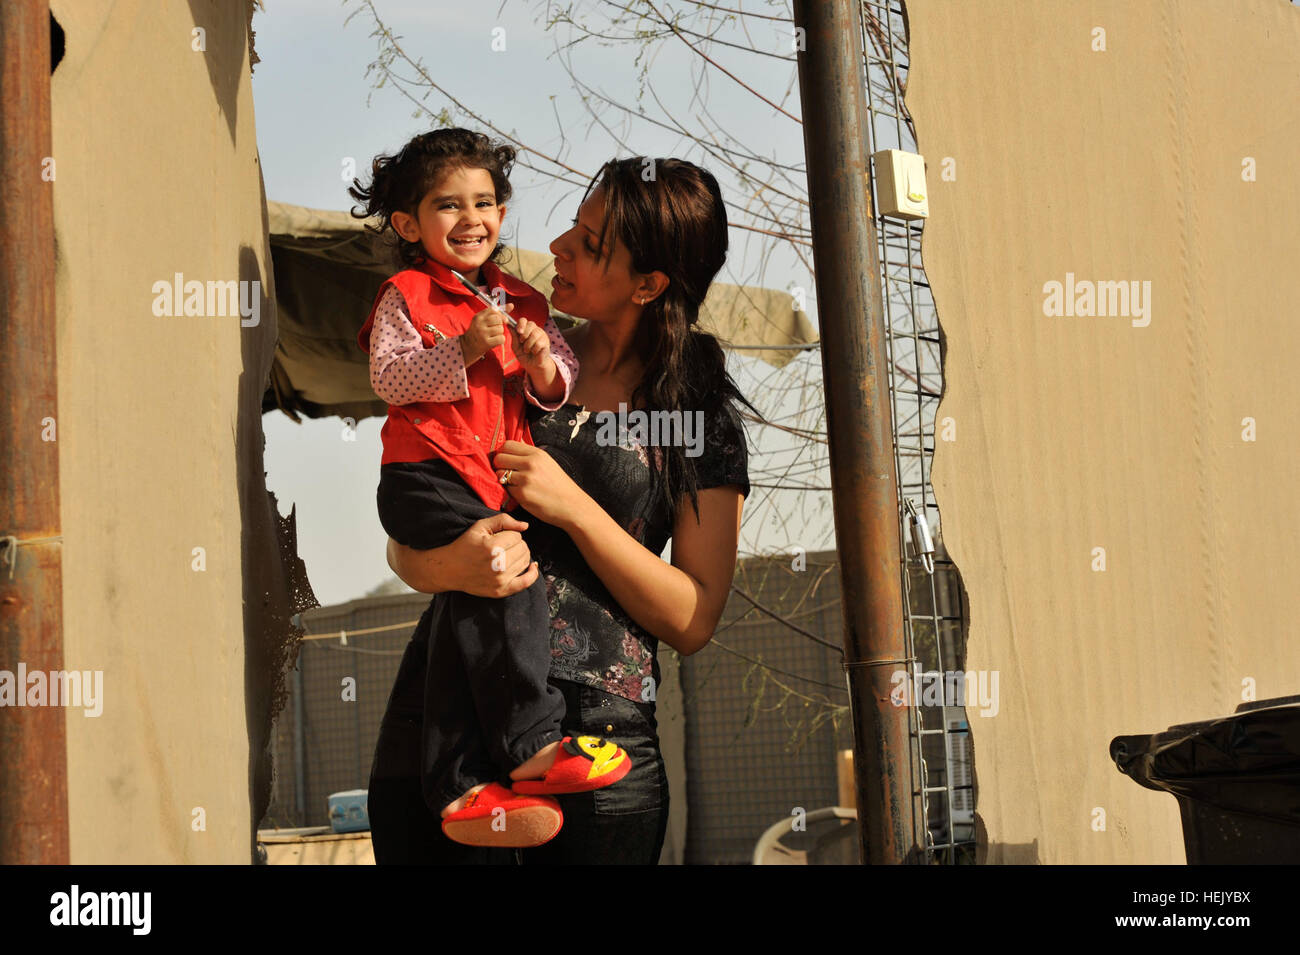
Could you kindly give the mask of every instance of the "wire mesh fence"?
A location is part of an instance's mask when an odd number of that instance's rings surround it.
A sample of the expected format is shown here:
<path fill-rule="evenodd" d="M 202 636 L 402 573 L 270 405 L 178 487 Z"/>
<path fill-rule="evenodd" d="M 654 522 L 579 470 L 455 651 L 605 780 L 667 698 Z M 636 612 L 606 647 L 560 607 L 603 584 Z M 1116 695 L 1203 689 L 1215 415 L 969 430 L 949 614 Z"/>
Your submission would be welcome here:
<path fill-rule="evenodd" d="M 841 626 L 840 581 L 834 552 L 819 552 L 796 558 L 752 558 L 740 562 L 731 596 L 713 641 L 702 651 L 680 662 L 685 716 L 688 814 L 685 862 L 697 864 L 739 864 L 749 862 L 757 840 L 774 822 L 839 804 L 835 756 L 852 745 L 838 638 Z"/>
<path fill-rule="evenodd" d="M 260 828 L 287 828 L 328 825 L 327 798 L 331 793 L 366 788 L 379 727 L 404 649 L 430 597 L 416 593 L 367 598 L 305 612 L 301 617 L 307 634 L 291 677 L 288 702 L 275 723 L 273 796 Z"/>

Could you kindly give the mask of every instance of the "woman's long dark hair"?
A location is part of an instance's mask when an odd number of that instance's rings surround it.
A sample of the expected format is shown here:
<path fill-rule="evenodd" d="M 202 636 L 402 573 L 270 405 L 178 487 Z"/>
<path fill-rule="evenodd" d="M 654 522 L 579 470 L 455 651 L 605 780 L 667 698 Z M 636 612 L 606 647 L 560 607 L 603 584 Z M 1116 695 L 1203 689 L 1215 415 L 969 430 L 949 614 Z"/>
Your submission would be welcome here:
<path fill-rule="evenodd" d="M 459 167 L 485 169 L 492 179 L 498 205 L 506 204 L 512 193 L 508 176 L 516 154 L 512 146 L 492 141 L 487 135 L 460 128 L 445 128 L 415 136 L 397 154 L 376 156 L 372 164 L 370 185 L 366 187 L 356 178 L 347 192 L 362 206 L 361 212 L 354 208 L 351 213 L 355 218 L 382 217 L 382 223 L 377 230 L 381 235 L 391 229 L 396 239 L 398 260 L 407 267 L 416 267 L 427 257 L 420 242 L 408 242 L 392 229 L 392 213 L 400 211 L 414 216 L 420 202 L 448 171 Z M 506 247 L 499 241 L 489 258 L 498 261 Z"/>
<path fill-rule="evenodd" d="M 733 402 L 741 402 L 761 418 L 726 370 L 724 352 L 714 336 L 697 328 L 700 307 L 712 281 L 725 262 L 728 246 L 728 225 L 722 195 L 714 175 L 687 161 L 670 158 L 633 157 L 606 162 L 587 189 L 601 189 L 606 203 L 597 247 L 605 251 L 609 231 L 630 251 L 632 268 L 638 273 L 663 272 L 670 280 L 664 292 L 644 306 L 637 341 L 638 352 L 646 356 L 644 376 L 632 394 L 632 408 L 690 413 L 703 410 L 706 421 L 714 421 L 721 411 L 740 424 Z M 663 473 L 651 470 L 657 493 L 663 495 L 674 522 L 681 497 L 688 494 L 698 520 L 698 478 L 694 462 L 680 446 L 663 447 Z"/>

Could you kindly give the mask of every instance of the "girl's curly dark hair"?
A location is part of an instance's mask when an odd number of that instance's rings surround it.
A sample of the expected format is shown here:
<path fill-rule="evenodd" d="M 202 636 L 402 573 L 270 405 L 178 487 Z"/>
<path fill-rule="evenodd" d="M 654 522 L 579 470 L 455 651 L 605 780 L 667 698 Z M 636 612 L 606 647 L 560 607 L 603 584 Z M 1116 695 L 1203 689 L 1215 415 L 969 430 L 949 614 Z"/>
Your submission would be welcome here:
<path fill-rule="evenodd" d="M 348 192 L 361 206 L 360 212 L 355 206 L 350 213 L 357 218 L 382 217 L 382 224 L 377 230 L 381 235 L 391 229 L 396 239 L 399 262 L 408 268 L 418 266 L 427 256 L 419 242 L 408 242 L 393 230 L 391 219 L 393 212 L 402 212 L 415 216 L 419 203 L 449 170 L 459 167 L 485 169 L 492 178 L 498 204 L 506 204 L 512 193 L 508 177 L 516 155 L 515 149 L 507 144 L 495 142 L 484 134 L 461 128 L 436 129 L 416 136 L 394 155 L 378 155 L 373 162 L 369 188 L 355 178 Z M 497 261 L 505 249 L 499 241 L 489 259 Z"/>

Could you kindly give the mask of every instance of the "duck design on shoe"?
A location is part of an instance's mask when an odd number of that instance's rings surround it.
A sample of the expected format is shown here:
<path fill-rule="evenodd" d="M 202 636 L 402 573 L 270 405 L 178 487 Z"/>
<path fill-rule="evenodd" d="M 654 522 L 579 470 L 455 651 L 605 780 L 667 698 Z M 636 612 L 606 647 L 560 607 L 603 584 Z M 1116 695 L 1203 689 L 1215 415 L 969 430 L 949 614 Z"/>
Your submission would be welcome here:
<path fill-rule="evenodd" d="M 544 844 L 557 835 L 563 825 L 563 815 L 557 801 L 544 796 L 520 795 L 497 783 L 491 783 L 482 789 L 470 795 L 466 806 L 442 819 L 442 830 L 450 840 L 466 845 L 496 847 L 527 848 Z"/>
<path fill-rule="evenodd" d="M 553 764 L 542 779 L 518 780 L 511 785 L 515 794 L 548 795 L 586 792 L 612 785 L 622 779 L 631 768 L 631 760 L 625 751 L 614 742 L 595 736 L 564 737 Z"/>

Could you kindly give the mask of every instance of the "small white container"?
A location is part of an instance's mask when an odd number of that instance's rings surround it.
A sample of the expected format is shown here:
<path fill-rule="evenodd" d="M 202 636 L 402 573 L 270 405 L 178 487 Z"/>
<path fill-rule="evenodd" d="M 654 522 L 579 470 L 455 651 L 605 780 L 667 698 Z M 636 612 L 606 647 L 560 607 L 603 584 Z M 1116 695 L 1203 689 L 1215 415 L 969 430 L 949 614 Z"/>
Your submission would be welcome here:
<path fill-rule="evenodd" d="M 901 150 L 887 149 L 873 154 L 876 182 L 877 215 L 910 220 L 928 218 L 928 193 L 926 184 L 925 161 L 922 155 Z"/>

